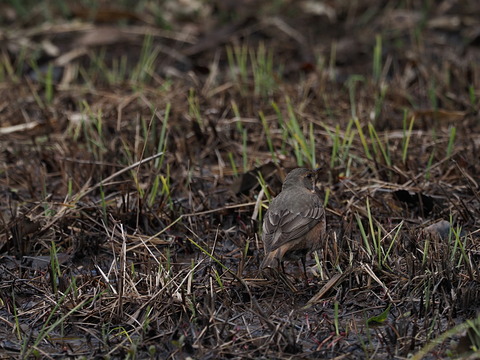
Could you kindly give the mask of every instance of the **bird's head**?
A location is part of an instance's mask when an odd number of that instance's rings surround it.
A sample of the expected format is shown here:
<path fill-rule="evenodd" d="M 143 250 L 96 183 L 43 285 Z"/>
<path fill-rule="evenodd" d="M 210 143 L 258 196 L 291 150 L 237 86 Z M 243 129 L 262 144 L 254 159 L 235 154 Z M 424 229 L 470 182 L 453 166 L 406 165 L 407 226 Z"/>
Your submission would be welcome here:
<path fill-rule="evenodd" d="M 286 189 L 290 187 L 298 186 L 306 188 L 314 192 L 317 178 L 317 174 L 320 169 L 312 170 L 304 168 L 296 168 L 288 173 L 287 177 L 286 177 L 282 187 L 282 190 Z"/>

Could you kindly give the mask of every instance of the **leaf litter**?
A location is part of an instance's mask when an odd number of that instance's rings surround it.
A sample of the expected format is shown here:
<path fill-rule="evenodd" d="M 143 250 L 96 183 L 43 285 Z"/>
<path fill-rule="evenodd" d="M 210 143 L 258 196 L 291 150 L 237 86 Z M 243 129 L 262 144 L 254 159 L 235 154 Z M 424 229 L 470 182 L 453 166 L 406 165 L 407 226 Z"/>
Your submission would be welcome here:
<path fill-rule="evenodd" d="M 438 7 L 391 2 L 386 4 L 367 1 L 321 6 L 312 2 L 253 5 L 247 2 L 213 2 L 198 12 L 166 7 L 164 18 L 152 2 L 142 9 L 99 9 L 98 14 L 72 7 L 28 27 L 30 13 L 6 4 L 9 16 L 2 20 L 0 121 L 1 175 L 0 284 L 2 349 L 12 357 L 92 356 L 179 358 L 373 358 L 440 357 L 471 352 L 477 345 L 479 290 L 479 223 L 480 213 L 478 149 L 480 90 L 478 36 L 480 7 L 474 2 L 444 2 Z M 275 279 L 263 277 L 258 268 L 264 254 L 259 229 L 269 198 L 280 191 L 282 179 L 290 169 L 309 164 L 323 167 L 319 190 L 327 200 L 328 242 L 309 261 L 309 286 L 304 285 L 297 264 L 287 264 L 286 272 Z M 31 14 L 37 13 L 42 5 L 31 5 Z M 268 66 L 268 53 L 273 54 L 273 68 Z M 67 20 L 66 11 L 81 22 Z"/>

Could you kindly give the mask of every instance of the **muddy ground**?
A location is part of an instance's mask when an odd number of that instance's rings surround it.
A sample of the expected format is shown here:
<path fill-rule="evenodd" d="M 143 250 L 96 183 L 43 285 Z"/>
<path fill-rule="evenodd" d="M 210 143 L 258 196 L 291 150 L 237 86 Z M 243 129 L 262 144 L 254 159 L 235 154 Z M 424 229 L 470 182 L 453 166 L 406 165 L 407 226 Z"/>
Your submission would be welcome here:
<path fill-rule="evenodd" d="M 256 358 L 328 358 L 341 359 L 475 357 L 480 344 L 480 266 L 480 158 L 480 5 L 475 1 L 264 1 L 189 1 L 151 2 L 14 2 L 0 5 L 0 162 L 0 325 L 2 357 L 157 358 L 161 359 Z M 323 248 L 307 258 L 307 284 L 300 265 L 286 262 L 285 273 L 267 276 L 258 270 L 264 256 L 261 235 L 262 218 L 271 198 L 279 192 L 286 173 L 294 167 L 321 168 L 318 187 L 327 211 L 327 234 Z"/>

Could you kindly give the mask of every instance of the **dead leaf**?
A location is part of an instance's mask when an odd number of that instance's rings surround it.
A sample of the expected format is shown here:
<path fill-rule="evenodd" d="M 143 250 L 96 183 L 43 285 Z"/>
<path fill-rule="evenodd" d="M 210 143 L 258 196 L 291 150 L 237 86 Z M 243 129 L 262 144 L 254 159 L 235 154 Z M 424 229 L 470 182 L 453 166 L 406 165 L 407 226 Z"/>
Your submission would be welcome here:
<path fill-rule="evenodd" d="M 436 109 L 427 109 L 423 110 L 417 110 L 413 112 L 413 116 L 417 118 L 428 117 L 441 121 L 457 121 L 461 120 L 466 116 L 466 112 L 462 111 L 453 111 L 440 109 L 434 110 Z"/>
<path fill-rule="evenodd" d="M 330 6 L 327 3 L 309 0 L 308 0 L 302 2 L 300 6 L 305 13 L 320 16 L 326 16 L 330 22 L 335 22 L 337 18 L 337 15 L 334 7 Z"/>
<path fill-rule="evenodd" d="M 102 46 L 133 41 L 137 38 L 137 36 L 123 32 L 120 28 L 114 27 L 104 26 L 106 27 L 98 27 L 86 32 L 81 36 L 74 41 L 74 47 L 85 47 Z"/>
<path fill-rule="evenodd" d="M 352 271 L 354 269 L 350 268 L 345 271 L 346 272 L 336 274 L 323 286 L 319 292 L 308 301 L 306 306 L 304 307 L 307 308 L 319 302 L 325 296 L 327 292 L 338 284 L 342 282 Z"/>
<path fill-rule="evenodd" d="M 42 125 L 43 124 L 37 121 L 31 121 L 33 122 L 24 123 L 10 126 L 6 127 L 1 127 L 0 130 L 0 135 L 6 135 L 15 133 L 28 131 L 36 128 Z"/>
<path fill-rule="evenodd" d="M 459 30 L 462 24 L 461 25 L 461 20 L 459 16 L 440 16 L 432 19 L 428 21 L 428 27 L 435 29 L 443 30 L 448 31 Z"/>
<path fill-rule="evenodd" d="M 122 20 L 143 21 L 138 15 L 134 13 L 129 11 L 111 8 L 105 8 L 107 7 L 93 9 L 85 8 L 77 6 L 77 7 L 73 6 L 71 10 L 73 15 L 82 19 L 91 21 L 92 19 L 96 22 L 108 23 L 119 22 L 117 21 Z"/>

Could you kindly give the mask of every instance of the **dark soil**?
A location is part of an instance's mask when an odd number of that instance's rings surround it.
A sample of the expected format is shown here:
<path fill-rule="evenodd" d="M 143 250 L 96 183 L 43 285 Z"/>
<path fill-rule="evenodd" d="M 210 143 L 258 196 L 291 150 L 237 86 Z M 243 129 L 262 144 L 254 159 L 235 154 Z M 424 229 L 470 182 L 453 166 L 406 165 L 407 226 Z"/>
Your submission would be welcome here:
<path fill-rule="evenodd" d="M 344 359 L 470 356 L 479 346 L 480 260 L 480 4 L 476 1 L 264 1 L 188 1 L 100 3 L 94 6 L 86 2 L 0 4 L 0 162 L 0 321 L 1 347 L 5 357 L 166 358 L 180 359 L 239 358 L 327 358 Z M 301 265 L 286 262 L 286 272 L 267 276 L 258 270 L 264 255 L 260 228 L 269 197 L 279 193 L 284 175 L 293 167 L 322 167 L 318 190 L 327 200 L 327 240 L 322 250 L 308 257 L 308 284 L 304 282 Z"/>

